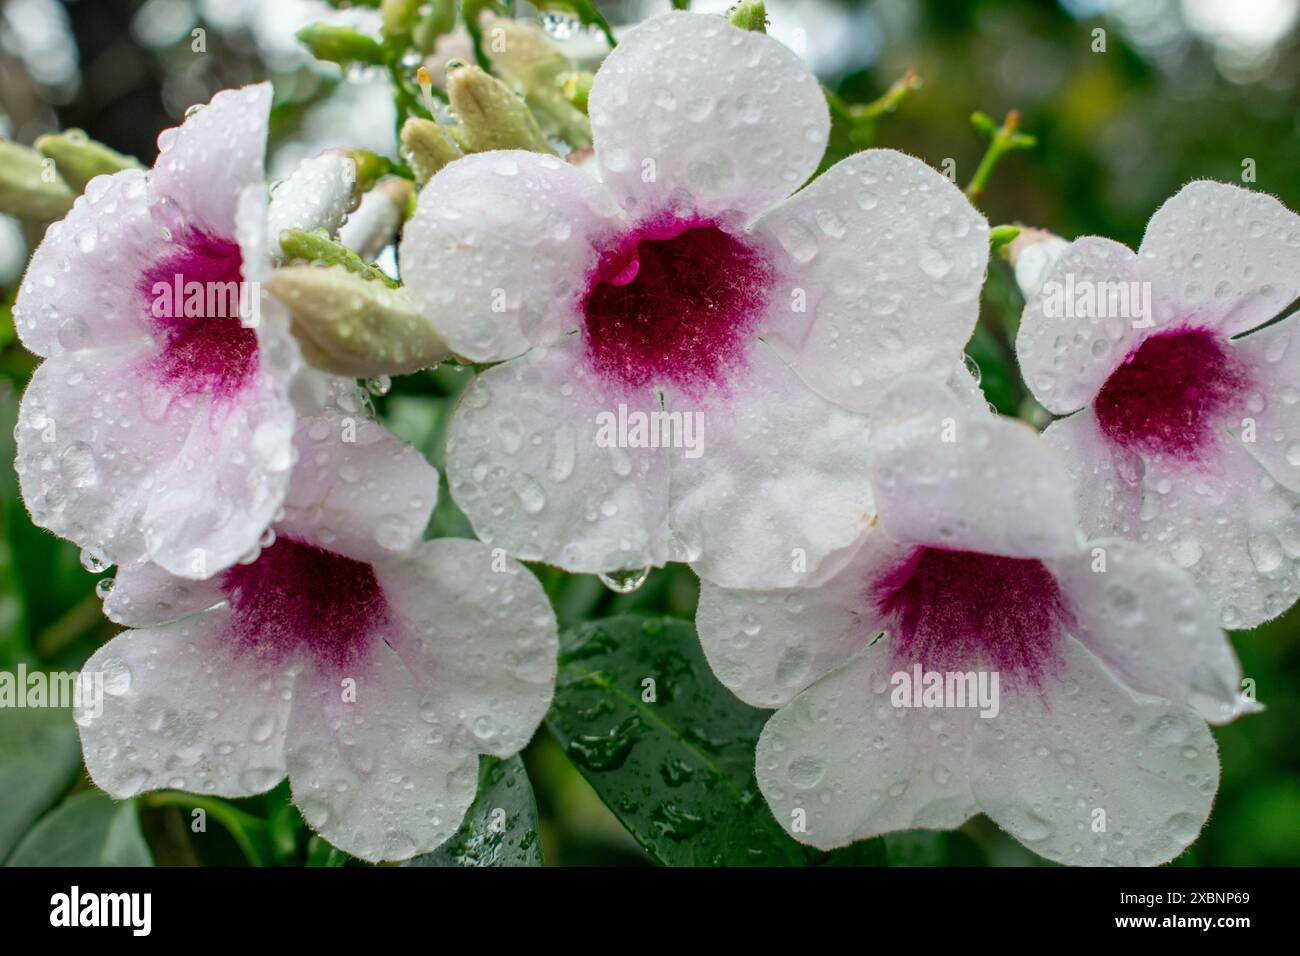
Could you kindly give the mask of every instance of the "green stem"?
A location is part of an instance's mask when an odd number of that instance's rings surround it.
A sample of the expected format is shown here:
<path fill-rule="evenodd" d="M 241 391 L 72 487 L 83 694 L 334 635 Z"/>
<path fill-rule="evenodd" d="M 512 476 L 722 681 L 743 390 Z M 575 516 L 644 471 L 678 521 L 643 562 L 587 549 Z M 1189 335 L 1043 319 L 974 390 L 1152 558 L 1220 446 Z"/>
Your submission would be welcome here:
<path fill-rule="evenodd" d="M 982 113 L 975 113 L 972 120 L 977 127 L 990 135 L 989 145 L 974 175 L 965 189 L 965 193 L 973 204 L 978 204 L 997 165 L 1005 153 L 1018 149 L 1032 148 L 1036 143 L 1036 137 L 1018 132 L 1020 115 L 1018 110 L 1010 110 L 1000 127 L 993 129 L 991 120 Z"/>
<path fill-rule="evenodd" d="M 217 799 L 175 791 L 161 791 L 144 795 L 140 799 L 147 807 L 186 807 L 200 809 L 218 821 L 229 833 L 251 864 L 259 867 L 266 866 L 266 855 L 253 838 L 253 834 L 257 834 L 263 843 L 269 843 L 269 835 L 266 822 Z"/>

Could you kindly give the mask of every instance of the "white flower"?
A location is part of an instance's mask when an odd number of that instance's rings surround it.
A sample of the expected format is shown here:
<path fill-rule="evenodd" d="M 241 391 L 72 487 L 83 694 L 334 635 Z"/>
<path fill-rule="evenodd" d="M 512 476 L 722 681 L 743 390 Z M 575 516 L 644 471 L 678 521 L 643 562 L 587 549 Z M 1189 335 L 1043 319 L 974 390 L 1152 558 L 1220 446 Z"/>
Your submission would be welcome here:
<path fill-rule="evenodd" d="M 1138 252 L 1101 237 L 1080 237 L 1064 251 L 1024 310 L 1016 347 L 1026 382 L 1045 408 L 1067 417 L 1052 424 L 1044 435 L 1062 452 L 1077 486 L 1081 518 L 1090 534 L 1117 534 L 1152 545 L 1189 570 L 1230 628 L 1249 628 L 1283 612 L 1300 594 L 1300 324 L 1294 315 L 1270 324 L 1300 293 L 1300 218 L 1271 197 L 1228 185 L 1200 180 L 1183 188 L 1154 214 Z"/>
<path fill-rule="evenodd" d="M 518 555 L 583 573 L 690 560 L 701 574 L 728 585 L 789 584 L 850 544 L 871 517 L 870 495 L 856 477 L 866 462 L 864 412 L 884 385 L 903 373 L 949 374 L 973 328 L 987 259 L 987 223 L 948 180 L 916 159 L 883 149 L 857 153 L 800 190 L 817 168 L 827 142 L 829 114 L 815 77 L 790 50 L 764 34 L 739 30 L 720 18 L 674 11 L 632 29 L 597 72 L 589 99 L 598 179 L 553 157 L 518 151 L 478 153 L 449 164 L 424 188 L 399 250 L 402 276 L 413 297 L 456 353 L 477 362 L 507 361 L 475 379 L 448 431 L 448 475 L 453 493 L 482 539 Z M 661 412 L 702 426 L 699 447 L 634 447 L 642 436 L 622 432 L 613 448 L 600 438 L 600 418 L 621 414 L 629 421 Z"/>
<path fill-rule="evenodd" d="M 251 564 L 238 564 L 208 581 L 183 581 L 146 562 L 121 567 L 105 605 L 110 618 L 132 626 L 95 653 L 83 672 L 105 676 L 102 714 L 85 707 L 77 714 L 87 768 L 94 782 L 117 799 L 160 787 L 235 798 L 264 792 L 288 775 L 294 800 L 308 823 L 336 846 L 367 861 L 398 860 L 436 848 L 456 831 L 476 792 L 479 753 L 510 756 L 526 745 L 552 700 L 558 648 L 555 617 L 539 584 L 522 566 L 469 539 L 420 540 L 437 498 L 437 474 L 418 453 L 375 424 L 333 412 L 299 420 L 295 440 L 298 462 L 274 538 Z"/>
<path fill-rule="evenodd" d="M 151 171 L 130 170 L 92 180 L 64 221 L 51 225 L 30 264 L 14 308 L 18 334 L 28 349 L 47 359 L 33 375 L 18 416 L 16 469 L 34 522 L 116 563 L 150 559 L 178 576 L 201 578 L 228 566 L 252 548 L 282 502 L 289 479 L 294 415 L 288 391 L 302 364 L 280 307 L 257 288 L 270 265 L 263 163 L 272 87 L 266 84 L 219 93 L 179 127 L 160 134 L 158 159 Z M 340 180 L 333 195 L 297 202 L 288 188 L 275 201 L 277 223 L 307 227 L 294 213 L 316 212 L 334 219 L 351 194 L 352 182 Z"/>
<path fill-rule="evenodd" d="M 1210 809 L 1218 781 L 1218 753 L 1205 721 L 1225 721 L 1256 706 L 1238 696 L 1239 666 L 1212 610 L 1182 571 L 1132 542 L 1107 540 L 1081 544 L 1066 475 L 1046 444 L 1025 425 L 968 409 L 937 385 L 911 380 L 889 393 L 873 443 L 873 481 L 881 526 L 861 535 L 849 563 L 809 588 L 768 591 L 731 590 L 703 584 L 697 622 L 708 661 L 724 684 L 752 705 L 779 709 L 761 734 L 756 757 L 758 782 L 777 820 L 801 841 L 826 849 L 898 829 L 952 829 L 979 811 L 1045 858 L 1076 864 L 1153 864 L 1169 860 L 1195 839 Z M 949 697 L 946 709 L 906 706 L 918 664 L 922 675 L 974 674 L 991 693 L 980 710 Z"/>

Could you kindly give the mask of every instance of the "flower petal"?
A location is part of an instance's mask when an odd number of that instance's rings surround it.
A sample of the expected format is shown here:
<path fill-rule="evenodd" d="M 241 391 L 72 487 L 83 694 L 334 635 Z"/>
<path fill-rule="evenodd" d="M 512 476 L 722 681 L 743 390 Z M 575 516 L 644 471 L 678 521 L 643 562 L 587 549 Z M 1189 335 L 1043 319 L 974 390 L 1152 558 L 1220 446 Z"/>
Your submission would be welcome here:
<path fill-rule="evenodd" d="M 1139 250 L 1144 269 L 1160 277 L 1154 291 L 1157 302 L 1157 318 L 1193 320 L 1230 336 L 1249 330 L 1275 317 L 1300 294 L 1300 217 L 1271 196 L 1223 183 L 1203 180 L 1187 184 L 1154 213 Z"/>
<path fill-rule="evenodd" d="M 537 350 L 480 374 L 466 390 L 448 429 L 446 455 L 449 489 L 484 543 L 500 547 L 523 560 L 541 560 L 573 572 L 590 573 L 663 565 L 668 559 L 668 462 L 662 448 L 600 447 L 600 415 L 616 416 L 620 402 L 634 412 L 658 408 L 648 392 L 643 398 L 608 396 L 583 368 L 579 338 L 572 335 L 553 348 Z"/>
<path fill-rule="evenodd" d="M 1054 420 L 1042 433 L 1043 442 L 1052 447 L 1069 476 L 1081 525 L 1087 536 L 1134 535 L 1140 523 L 1144 463 L 1140 455 L 1122 448 L 1104 439 L 1092 407 L 1087 407 L 1066 418 Z"/>
<path fill-rule="evenodd" d="M 1081 646 L 1070 640 L 1066 649 L 1065 693 L 1043 700 L 1028 694 L 1004 705 L 996 719 L 975 720 L 971 738 L 972 787 L 981 809 L 1022 844 L 1048 859 L 1075 865 L 1157 865 L 1171 860 L 1195 839 L 1208 816 L 1218 784 L 1219 766 L 1215 742 L 1203 720 L 1187 707 L 1155 699 L 1138 700 L 1113 680 Z"/>
<path fill-rule="evenodd" d="M 225 595 L 219 586 L 217 577 L 196 581 L 175 576 L 149 561 L 137 561 L 119 568 L 113 579 L 112 589 L 104 600 L 104 613 L 112 622 L 131 627 L 151 627 L 170 623 L 211 608 L 225 600 Z"/>
<path fill-rule="evenodd" d="M 288 668 L 266 668 L 250 656 L 234 654 L 226 609 L 216 609 L 161 628 L 125 631 L 98 650 L 83 667 L 82 679 L 102 680 L 102 713 L 95 717 L 92 708 L 79 707 L 76 716 L 87 768 L 96 785 L 120 800 L 146 790 L 169 788 L 228 797 L 248 796 L 269 790 L 285 776 L 284 742 L 295 678 Z"/>
<path fill-rule="evenodd" d="M 868 599 L 871 583 L 878 579 L 880 570 L 899 565 L 913 549 L 894 542 L 874 529 L 861 536 L 851 561 L 824 582 L 768 591 L 723 588 L 702 579 L 696 621 L 701 644 L 710 666 L 719 680 L 746 703 L 763 708 L 781 708 L 801 691 L 868 647 L 886 625 Z"/>
<path fill-rule="evenodd" d="M 879 418 L 881 423 L 873 435 L 873 486 L 881 524 L 896 540 L 939 548 L 1013 557 L 1040 557 L 1073 553 L 1079 548 L 1079 533 L 1067 475 L 1061 463 L 1033 429 L 1020 422 L 970 410 L 945 387 L 926 379 L 912 378 L 901 383 L 883 398 Z"/>
<path fill-rule="evenodd" d="M 729 393 L 695 400 L 671 392 L 666 398 L 667 411 L 693 417 L 700 424 L 697 449 L 671 449 L 671 504 L 669 520 L 677 553 L 702 577 L 726 587 L 794 587 L 838 553 L 846 552 L 875 517 L 869 477 L 868 422 L 864 417 L 832 405 L 807 388 L 775 352 L 760 342 L 750 352 L 743 383 L 736 382 Z"/>
<path fill-rule="evenodd" d="M 1075 625 L 1072 632 L 1124 685 L 1137 692 L 1192 706 L 1210 723 L 1223 723 L 1259 707 L 1244 701 L 1240 694 L 1241 668 L 1211 604 L 1198 592 L 1191 577 L 1149 549 L 1122 539 L 1102 539 L 1090 542 L 1091 551 L 1048 563 L 1070 605 Z"/>
<path fill-rule="evenodd" d="M 272 92 L 271 83 L 262 83 L 220 92 L 179 127 L 163 131 L 158 138 L 160 152 L 149 180 L 154 200 L 163 199 L 177 207 L 184 218 L 221 237 L 234 238 L 237 200 L 244 187 L 262 183 Z"/>
<path fill-rule="evenodd" d="M 1037 294 L 1027 301 L 1016 338 L 1016 352 L 1024 379 L 1038 401 L 1055 414 L 1068 414 L 1090 403 L 1116 368 L 1159 325 L 1155 317 L 1138 315 L 1132 299 L 1132 289 L 1142 289 L 1149 278 L 1134 252 L 1122 244 L 1101 237 L 1087 236 L 1074 240 L 1056 259 Z M 1132 316 L 1109 314 L 1125 311 L 1119 298 L 1112 310 L 1107 289 L 1124 290 Z M 1106 296 L 1106 308 L 1079 306 L 1076 300 L 1086 292 L 1095 302 Z"/>
<path fill-rule="evenodd" d="M 267 230 L 278 258 L 280 232 L 287 229 L 308 231 L 323 229 L 333 236 L 357 204 L 356 185 L 357 171 L 355 161 L 339 152 L 326 152 L 300 162 L 288 178 L 278 185 L 271 196 L 267 213 Z"/>
<path fill-rule="evenodd" d="M 518 753 L 529 741 L 550 705 L 556 677 L 558 645 L 556 618 L 537 579 L 518 562 L 496 556 L 481 542 L 459 539 L 440 539 L 423 543 L 408 559 L 383 562 L 376 569 L 391 607 L 408 624 L 387 638 L 439 714 L 444 728 L 477 751 L 505 757 Z"/>
<path fill-rule="evenodd" d="M 50 225 L 32 257 L 14 305 L 15 328 L 25 348 L 41 356 L 53 356 L 95 348 L 122 347 L 134 341 L 149 342 L 151 327 L 148 305 L 139 288 L 142 264 L 153 260 L 163 235 L 150 210 L 144 171 L 128 170 L 116 174 L 94 178 L 63 220 Z"/>
<path fill-rule="evenodd" d="M 891 655 L 880 642 L 808 688 L 770 719 L 760 737 L 756 754 L 757 783 L 777 820 L 798 840 L 825 850 L 898 829 L 954 829 L 977 811 L 967 779 L 967 743 L 971 724 L 981 722 L 973 709 L 955 709 L 949 712 L 897 707 L 891 703 Z M 806 833 L 792 829 L 799 810 L 806 819 Z"/>
<path fill-rule="evenodd" d="M 739 30 L 718 16 L 671 12 L 644 21 L 623 38 L 597 71 L 588 100 L 598 173 L 625 208 L 641 219 L 677 206 L 706 217 L 737 211 L 743 223 L 800 187 L 816 170 L 829 136 L 829 114 L 822 91 L 808 67 L 789 49 L 764 33 Z"/>
<path fill-rule="evenodd" d="M 1245 371 L 1264 407 L 1257 411 L 1250 396 L 1243 412 L 1254 419 L 1256 429 L 1254 442 L 1243 442 L 1243 448 L 1262 464 L 1272 478 L 1293 492 L 1300 493 L 1300 382 L 1295 368 L 1300 359 L 1300 320 L 1293 316 L 1232 342 L 1232 356 L 1248 363 Z"/>
<path fill-rule="evenodd" d="M 957 361 L 975 326 L 988 257 L 988 223 L 948 179 L 919 160 L 891 150 L 867 150 L 843 160 L 789 200 L 762 216 L 752 229 L 772 245 L 780 265 L 763 333 L 812 388 L 831 400 L 857 410 L 869 410 L 882 387 L 901 375 L 927 373 L 938 365 L 946 372 Z"/>
<path fill-rule="evenodd" d="M 364 671 L 350 678 L 355 681 L 355 700 L 350 702 L 341 684 L 308 670 L 300 677 L 289 720 L 286 755 L 293 798 L 308 824 L 345 852 L 371 862 L 400 860 L 435 849 L 455 833 L 476 794 L 478 761 L 474 753 L 456 749 L 447 738 L 454 728 L 444 726 L 408 671 L 387 645 L 380 643 Z"/>
<path fill-rule="evenodd" d="M 399 250 L 400 273 L 415 303 L 457 354 L 481 363 L 515 357 L 532 345 L 546 345 L 579 325 L 580 298 L 586 290 L 587 274 L 597 263 L 595 244 L 614 228 L 619 212 L 604 189 L 585 173 L 555 157 L 520 151 L 496 151 L 469 155 L 445 167 L 421 191 L 414 216 L 405 226 Z"/>

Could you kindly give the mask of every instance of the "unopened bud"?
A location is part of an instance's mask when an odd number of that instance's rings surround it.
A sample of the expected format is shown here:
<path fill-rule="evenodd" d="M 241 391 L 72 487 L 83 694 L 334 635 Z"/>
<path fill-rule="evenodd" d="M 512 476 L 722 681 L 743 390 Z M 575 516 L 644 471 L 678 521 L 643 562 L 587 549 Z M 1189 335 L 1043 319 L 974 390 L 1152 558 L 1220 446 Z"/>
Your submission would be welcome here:
<path fill-rule="evenodd" d="M 350 27 L 322 22 L 309 25 L 298 31 L 297 38 L 319 59 L 340 64 L 357 63 L 381 66 L 384 62 L 384 50 L 380 42 Z"/>
<path fill-rule="evenodd" d="M 524 100 L 504 83 L 478 67 L 456 62 L 447 69 L 447 91 L 451 106 L 459 116 L 459 127 L 455 132 L 465 153 L 504 149 L 519 149 L 548 153 L 554 152 Z"/>
<path fill-rule="evenodd" d="M 76 192 L 84 191 L 85 185 L 94 177 L 102 174 L 109 175 L 130 168 L 138 169 L 143 167 L 135 158 L 119 153 L 89 138 L 81 129 L 70 129 L 61 133 L 44 135 L 35 141 L 35 148 L 46 157 L 53 160 L 62 179 Z"/>
<path fill-rule="evenodd" d="M 414 195 L 413 187 L 407 180 L 395 177 L 385 180 L 364 196 L 359 207 L 350 216 L 339 232 L 340 243 L 356 252 L 361 259 L 367 262 L 373 261 L 395 238 Z"/>
<path fill-rule="evenodd" d="M 404 154 L 407 158 L 418 182 L 422 184 L 428 181 L 443 167 L 463 155 L 445 128 L 435 121 L 412 117 L 407 120 L 401 129 L 401 141 Z"/>
<path fill-rule="evenodd" d="M 1052 268 L 1068 245 L 1066 240 L 1046 230 L 1022 227 L 1014 239 L 1005 246 L 1006 257 L 1013 269 L 1017 283 L 1026 299 L 1030 299 L 1039 292 Z"/>
<path fill-rule="evenodd" d="M 57 172 L 55 161 L 28 147 L 6 141 L 0 141 L 0 211 L 22 218 L 38 222 L 47 222 L 62 218 L 72 206 L 76 195 Z"/>
<path fill-rule="evenodd" d="M 268 228 L 270 236 L 277 236 L 284 230 L 309 230 L 323 229 L 331 235 L 335 234 L 350 211 L 355 208 L 361 197 L 357 187 L 358 173 L 356 161 L 346 151 L 328 151 L 299 163 L 290 176 L 273 189 L 268 211 Z"/>
<path fill-rule="evenodd" d="M 766 32 L 767 17 L 764 3 L 745 0 L 730 10 L 727 16 L 732 24 L 744 30 L 758 32 Z"/>
<path fill-rule="evenodd" d="M 588 102 L 594 74 L 586 71 L 574 71 L 561 76 L 561 89 L 566 100 L 585 114 L 588 109 Z"/>
<path fill-rule="evenodd" d="M 531 23 L 499 16 L 488 23 L 487 32 L 503 38 L 498 50 L 495 46 L 488 50 L 494 72 L 522 96 L 535 114 L 544 132 L 566 143 L 574 151 L 592 145 L 590 124 L 584 110 L 575 106 L 563 88 L 564 78 L 575 71 L 574 65 L 550 40 L 543 29 Z"/>

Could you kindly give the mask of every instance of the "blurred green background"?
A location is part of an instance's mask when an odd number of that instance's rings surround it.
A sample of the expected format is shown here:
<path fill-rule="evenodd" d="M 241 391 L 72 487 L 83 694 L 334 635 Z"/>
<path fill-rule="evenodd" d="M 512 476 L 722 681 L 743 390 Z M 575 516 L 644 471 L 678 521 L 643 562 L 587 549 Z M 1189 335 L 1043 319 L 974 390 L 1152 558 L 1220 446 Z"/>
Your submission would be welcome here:
<path fill-rule="evenodd" d="M 1241 183 L 1244 163 L 1255 170 L 1255 187 L 1300 210 L 1300 0 L 947 0 L 852 2 L 771 0 L 771 32 L 805 56 L 826 85 L 851 104 L 873 102 L 910 68 L 923 81 L 874 126 L 874 144 L 904 149 L 939 167 L 952 159 L 959 184 L 967 182 L 985 148 L 968 119 L 975 109 L 1000 118 L 1013 107 L 1039 145 L 1004 158 L 982 202 L 991 222 L 1038 225 L 1068 237 L 1093 232 L 1136 245 L 1152 211 L 1187 180 L 1205 177 Z M 294 0 L 261 3 L 182 0 L 4 0 L 0 5 L 0 134 L 22 142 L 70 125 L 149 164 L 157 133 L 218 89 L 271 77 L 278 91 L 270 169 L 275 176 L 328 144 L 393 151 L 391 106 L 381 78 L 314 63 L 294 44 L 293 30 L 333 12 L 325 2 Z M 95 576 L 82 568 L 77 549 L 30 525 L 10 465 L 16 404 L 35 361 L 15 340 L 10 309 L 27 254 L 39 238 L 40 228 L 0 216 L 0 664 L 75 670 L 115 629 L 100 615 Z M 1233 639 L 1266 712 L 1218 729 L 1223 782 L 1208 827 L 1178 864 L 1245 865 L 1300 863 L 1300 609 Z M 161 864 L 338 863 L 341 858 L 307 832 L 282 787 L 261 799 L 212 804 L 207 833 L 190 832 L 190 799 L 147 796 L 125 812 L 139 820 L 139 852 Z M 0 712 L 0 791 L 10 797 L 8 815 L 0 815 L 0 861 L 42 813 L 71 799 L 90 803 L 70 717 Z M 544 728 L 524 755 L 539 804 L 541 843 L 551 864 L 640 864 L 650 862 Z M 690 571 L 675 566 L 655 572 L 634 594 L 614 595 L 596 579 L 536 567 L 564 626 L 629 610 L 692 619 L 698 587 Z M 1005 264 L 992 263 L 979 331 L 970 347 L 989 397 L 1004 413 L 1034 415 L 1007 349 L 1022 304 Z M 441 466 L 441 435 L 467 371 L 445 368 L 399 379 L 375 404 L 382 419 Z M 952 836 L 890 839 L 893 863 L 1042 864 L 982 817 Z M 669 7 L 662 2 L 597 4 L 616 26 Z M 445 493 L 432 533 L 468 536 L 468 526 Z M 580 33 L 566 40 L 577 58 L 597 55 L 601 43 Z M 204 30 L 205 52 L 192 51 L 195 29 Z M 575 32 L 560 22 L 556 37 Z"/>

